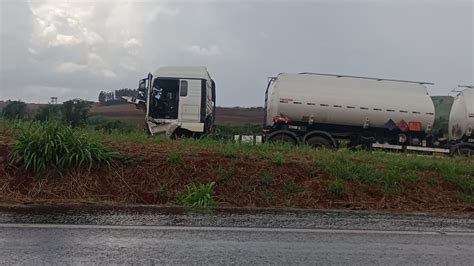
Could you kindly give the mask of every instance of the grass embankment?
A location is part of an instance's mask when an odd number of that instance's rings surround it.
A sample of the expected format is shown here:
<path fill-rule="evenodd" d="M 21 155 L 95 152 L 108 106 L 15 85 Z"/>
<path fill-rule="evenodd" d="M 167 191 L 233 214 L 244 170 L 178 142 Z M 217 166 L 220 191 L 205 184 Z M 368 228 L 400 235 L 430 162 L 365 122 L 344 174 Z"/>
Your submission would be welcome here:
<path fill-rule="evenodd" d="M 85 136 L 92 141 L 99 141 L 110 149 L 126 154 L 131 160 L 111 166 L 101 163 L 83 166 L 69 166 L 63 174 L 40 179 L 38 174 L 24 169 L 24 164 L 8 165 L 7 159 L 16 146 L 18 132 L 25 131 L 25 124 L 16 129 L 3 129 L 0 140 L 7 144 L 0 145 L 0 171 L 1 177 L 0 200 L 4 202 L 66 202 L 154 204 L 173 204 L 196 207 L 218 206 L 257 207 L 340 208 L 347 208 L 410 211 L 473 211 L 474 187 L 474 164 L 472 159 L 458 157 L 452 158 L 439 158 L 414 155 L 360 151 L 354 152 L 345 150 L 333 151 L 281 145 L 243 145 L 221 140 L 205 139 L 198 140 L 190 139 L 173 141 L 160 137 L 151 138 L 138 131 L 123 133 L 116 131 L 106 134 L 98 131 L 78 129 L 74 130 L 78 136 Z M 0 127 L 7 128 L 13 125 L 0 123 Z"/>

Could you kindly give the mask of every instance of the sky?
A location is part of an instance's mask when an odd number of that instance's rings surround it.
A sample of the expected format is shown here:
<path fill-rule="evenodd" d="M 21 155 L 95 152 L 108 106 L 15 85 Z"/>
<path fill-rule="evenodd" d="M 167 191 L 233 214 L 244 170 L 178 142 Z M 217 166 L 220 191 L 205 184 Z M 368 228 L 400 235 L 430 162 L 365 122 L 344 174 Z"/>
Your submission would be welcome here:
<path fill-rule="evenodd" d="M 446 95 L 459 84 L 474 85 L 474 1 L 410 1 L 406 0 L 354 1 L 288 1 L 224 1 L 177 1 L 120 1 L 0 0 L 0 100 L 21 100 L 29 102 L 46 103 L 54 95 L 61 101 L 78 98 L 97 101 L 98 93 L 102 90 L 109 91 L 120 88 L 136 88 L 139 80 L 163 65 L 205 65 L 216 83 L 217 105 L 222 106 L 262 106 L 268 77 L 282 73 L 315 72 L 434 82 L 428 89 L 431 95 Z"/>

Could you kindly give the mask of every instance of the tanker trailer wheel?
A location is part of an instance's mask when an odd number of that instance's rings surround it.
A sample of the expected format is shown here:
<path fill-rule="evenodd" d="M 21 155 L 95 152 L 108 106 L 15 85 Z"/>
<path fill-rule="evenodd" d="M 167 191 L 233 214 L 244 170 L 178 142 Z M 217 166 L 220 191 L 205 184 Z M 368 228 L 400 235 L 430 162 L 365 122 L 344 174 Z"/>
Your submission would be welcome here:
<path fill-rule="evenodd" d="M 296 140 L 292 137 L 286 134 L 279 134 L 272 136 L 269 140 L 269 142 L 274 143 L 282 143 L 286 144 L 295 145 L 297 144 Z"/>
<path fill-rule="evenodd" d="M 328 149 L 333 148 L 329 140 L 323 137 L 317 136 L 313 136 L 315 137 L 309 137 L 311 138 L 307 139 L 306 144 L 314 148 Z"/>
<path fill-rule="evenodd" d="M 469 157 L 474 157 L 474 150 L 472 148 L 466 147 L 462 147 L 464 148 L 459 148 L 457 151 L 458 154 L 462 156 Z"/>

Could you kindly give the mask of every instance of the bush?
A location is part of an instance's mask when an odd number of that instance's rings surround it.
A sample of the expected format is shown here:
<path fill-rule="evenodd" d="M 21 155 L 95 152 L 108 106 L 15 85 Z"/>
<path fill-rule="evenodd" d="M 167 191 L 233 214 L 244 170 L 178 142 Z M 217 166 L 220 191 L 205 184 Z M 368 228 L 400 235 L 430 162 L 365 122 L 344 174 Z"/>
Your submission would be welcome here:
<path fill-rule="evenodd" d="M 37 112 L 35 116 L 35 120 L 44 122 L 46 121 L 50 121 L 55 120 L 53 121 L 58 121 L 62 120 L 63 115 L 62 114 L 62 106 L 60 105 L 53 105 L 49 104 L 40 108 Z"/>
<path fill-rule="evenodd" d="M 180 205 L 185 207 L 198 208 L 212 208 L 217 205 L 214 199 L 214 190 L 215 182 L 209 182 L 211 183 L 197 185 L 193 183 L 188 184 L 186 187 L 187 192 L 177 192 L 177 200 Z"/>
<path fill-rule="evenodd" d="M 26 118 L 28 114 L 27 111 L 27 104 L 21 101 L 9 101 L 7 105 L 5 107 L 2 112 L 2 116 L 6 119 L 12 120 L 17 119 L 22 119 Z"/>
<path fill-rule="evenodd" d="M 90 168 L 94 165 L 105 164 L 110 165 L 114 160 L 119 158 L 120 154 L 107 148 L 97 141 L 86 135 L 77 132 L 70 128 L 59 123 L 51 122 L 44 124 L 32 124 L 30 127 L 23 129 L 13 144 L 10 159 L 11 164 L 20 165 L 26 170 L 36 173 L 45 173 L 53 171 L 60 173 L 67 169 L 85 166 Z"/>
<path fill-rule="evenodd" d="M 86 124 L 89 115 L 89 111 L 91 107 L 91 103 L 87 101 L 80 99 L 73 99 L 75 100 L 70 100 L 63 103 L 64 113 L 64 119 L 67 124 L 73 127 L 81 126 Z"/>

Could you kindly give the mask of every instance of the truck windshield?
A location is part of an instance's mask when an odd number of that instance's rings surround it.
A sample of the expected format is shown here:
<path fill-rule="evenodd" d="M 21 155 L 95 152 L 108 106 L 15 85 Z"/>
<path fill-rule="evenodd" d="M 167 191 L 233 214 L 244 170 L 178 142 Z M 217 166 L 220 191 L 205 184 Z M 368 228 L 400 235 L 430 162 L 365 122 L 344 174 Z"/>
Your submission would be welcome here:
<path fill-rule="evenodd" d="M 158 119 L 178 119 L 179 93 L 179 80 L 165 79 L 155 79 L 153 83 L 153 88 L 151 97 L 150 102 L 150 113 L 151 117 Z"/>

